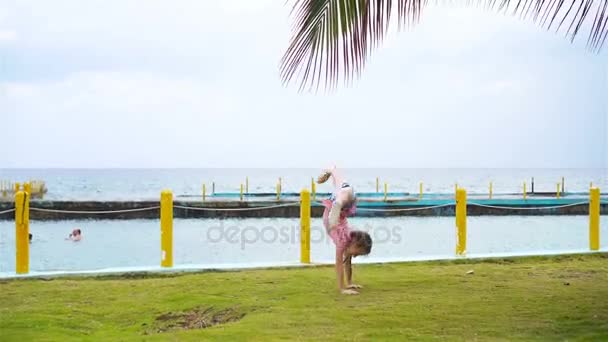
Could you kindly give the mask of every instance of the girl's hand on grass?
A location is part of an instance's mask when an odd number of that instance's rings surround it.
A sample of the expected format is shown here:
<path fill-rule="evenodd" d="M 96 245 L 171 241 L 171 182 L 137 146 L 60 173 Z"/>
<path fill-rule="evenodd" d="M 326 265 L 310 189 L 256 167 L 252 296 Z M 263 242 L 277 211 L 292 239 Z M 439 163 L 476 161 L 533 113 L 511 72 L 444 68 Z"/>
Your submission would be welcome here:
<path fill-rule="evenodd" d="M 359 289 L 363 288 L 363 286 L 355 284 L 351 284 L 347 286 L 347 289 Z"/>
<path fill-rule="evenodd" d="M 357 295 L 360 293 L 356 291 L 351 289 L 342 289 L 341 292 L 342 294 L 349 295 Z"/>

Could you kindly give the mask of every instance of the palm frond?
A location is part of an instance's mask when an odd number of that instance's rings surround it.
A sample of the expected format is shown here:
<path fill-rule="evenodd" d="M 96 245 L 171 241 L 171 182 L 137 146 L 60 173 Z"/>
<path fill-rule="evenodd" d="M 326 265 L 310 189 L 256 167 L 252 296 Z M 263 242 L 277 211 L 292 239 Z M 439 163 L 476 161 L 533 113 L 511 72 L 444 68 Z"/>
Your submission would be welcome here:
<path fill-rule="evenodd" d="M 280 71 L 284 85 L 292 82 L 294 78 L 299 79 L 300 90 L 318 88 L 323 82 L 326 88 L 334 88 L 341 76 L 348 83 L 360 74 L 371 51 L 381 43 L 388 28 L 393 10 L 397 10 L 399 28 L 409 27 L 417 23 L 429 2 L 428 0 L 293 0 L 294 27 L 290 44 L 281 60 Z M 548 30 L 565 31 L 565 36 L 573 41 L 585 24 L 590 24 L 587 46 L 590 51 L 599 52 L 606 41 L 608 34 L 608 0 L 467 0 L 465 5 L 482 7 L 486 9 L 518 16 L 524 20 L 531 20 Z M 436 0 L 437 3 L 447 3 L 451 0 Z"/>

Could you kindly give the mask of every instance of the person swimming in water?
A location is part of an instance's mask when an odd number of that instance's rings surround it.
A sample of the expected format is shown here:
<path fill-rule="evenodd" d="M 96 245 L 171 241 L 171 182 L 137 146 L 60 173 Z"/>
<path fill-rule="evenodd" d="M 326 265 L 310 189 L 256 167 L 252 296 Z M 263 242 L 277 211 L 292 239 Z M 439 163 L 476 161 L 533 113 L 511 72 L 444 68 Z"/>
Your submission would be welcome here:
<path fill-rule="evenodd" d="M 76 228 L 74 229 L 73 229 L 72 233 L 70 233 L 68 238 L 65 239 L 77 242 L 75 241 L 80 241 L 82 238 L 82 234 L 81 229 L 77 228 Z"/>

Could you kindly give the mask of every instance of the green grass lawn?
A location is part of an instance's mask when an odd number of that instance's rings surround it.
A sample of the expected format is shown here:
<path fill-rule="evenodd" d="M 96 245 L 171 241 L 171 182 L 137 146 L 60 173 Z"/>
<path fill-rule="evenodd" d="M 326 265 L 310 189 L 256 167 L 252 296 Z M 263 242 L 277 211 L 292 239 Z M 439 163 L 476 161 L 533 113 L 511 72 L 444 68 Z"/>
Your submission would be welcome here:
<path fill-rule="evenodd" d="M 74 277 L 70 278 L 5 280 L 0 282 L 0 341 L 83 340 L 124 340 L 279 339 L 323 340 L 328 339 L 371 340 L 385 339 L 472 340 L 608 340 L 608 254 L 557 256 L 475 261 L 398 263 L 355 266 L 355 280 L 365 286 L 358 297 L 341 295 L 336 290 L 333 268 L 321 267 L 114 277 Z"/>

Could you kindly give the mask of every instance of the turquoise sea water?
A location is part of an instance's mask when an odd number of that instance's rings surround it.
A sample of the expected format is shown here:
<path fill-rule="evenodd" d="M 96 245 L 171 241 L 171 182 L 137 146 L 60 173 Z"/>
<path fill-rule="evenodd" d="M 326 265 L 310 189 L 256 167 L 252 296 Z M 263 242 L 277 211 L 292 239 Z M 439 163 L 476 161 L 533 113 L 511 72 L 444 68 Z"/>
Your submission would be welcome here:
<path fill-rule="evenodd" d="M 215 182 L 216 192 L 237 191 L 249 176 L 250 192 L 273 192 L 280 176 L 284 192 L 294 192 L 310 185 L 311 177 L 318 175 L 319 169 L 23 169 L 0 169 L 0 180 L 21 181 L 38 178 L 46 181 L 49 191 L 45 199 L 64 200 L 109 200 L 158 199 L 160 191 L 165 188 L 173 189 L 175 196 L 200 196 L 203 181 L 211 192 L 211 182 Z M 73 221 L 31 221 L 30 229 L 34 236 L 31 246 L 31 271 L 36 272 L 97 270 L 101 269 L 154 267 L 160 264 L 160 229 L 158 220 L 77 220 Z M 197 267 L 222 267 L 230 265 L 272 265 L 297 263 L 299 259 L 299 223 L 298 219 L 263 218 L 259 219 L 176 219 L 174 223 L 174 261 L 176 266 L 193 265 Z M 456 182 L 471 194 L 488 192 L 488 182 L 493 181 L 494 193 L 521 193 L 523 181 L 527 181 L 529 192 L 531 177 L 535 178 L 535 191 L 555 191 L 556 185 L 564 176 L 566 192 L 587 192 L 590 182 L 600 186 L 605 194 L 608 187 L 607 169 L 344 169 L 348 181 L 359 191 L 375 191 L 376 177 L 389 184 L 389 191 L 417 193 L 420 180 L 424 183 L 424 192 L 452 193 Z M 588 250 L 588 216 L 521 216 L 491 217 L 485 216 L 468 218 L 468 256 L 555 253 Z M 402 217 L 376 218 L 354 217 L 351 222 L 355 228 L 369 231 L 375 241 L 371 256 L 360 258 L 358 262 L 447 258 L 454 257 L 455 230 L 454 217 Z M 13 220 L 0 221 L 0 274 L 15 274 L 15 229 Z M 312 262 L 332 262 L 334 247 L 325 234 L 319 218 L 313 218 L 312 247 Z M 608 249 L 608 220 L 601 216 L 601 248 Z M 78 244 L 64 239 L 74 227 L 82 228 L 84 238 Z M 330 185 L 320 185 L 318 191 L 331 191 Z"/>
<path fill-rule="evenodd" d="M 84 221 L 31 221 L 30 229 L 34 236 L 31 246 L 31 271 L 72 271 L 114 268 L 159 266 L 160 262 L 160 229 L 158 220 L 88 220 Z M 263 218 L 259 219 L 175 219 L 174 224 L 174 265 L 199 265 L 196 267 L 219 267 L 231 265 L 276 264 L 295 263 L 299 261 L 299 219 Z M 588 216 L 517 216 L 497 217 L 468 217 L 468 255 L 508 255 L 588 251 Z M 363 262 L 449 258 L 454 256 L 455 242 L 454 217 L 411 217 L 367 218 L 355 217 L 350 220 L 354 228 L 368 231 L 374 240 L 371 256 L 357 258 L 357 262 Z M 0 274 L 15 273 L 15 229 L 13 221 L 0 221 Z M 322 228 L 320 218 L 312 218 L 311 255 L 313 262 L 333 262 L 334 246 Z M 601 248 L 608 251 L 608 219 L 605 215 L 601 219 Z M 74 226 L 83 229 L 83 239 L 79 243 L 64 240 Z"/>
<path fill-rule="evenodd" d="M 157 199 L 162 189 L 168 188 L 173 190 L 175 196 L 199 196 L 202 192 L 202 184 L 206 182 L 207 190 L 210 193 L 214 182 L 216 192 L 238 192 L 241 184 L 249 177 L 249 192 L 274 192 L 279 176 L 282 180 L 282 191 L 287 192 L 298 192 L 305 187 L 310 187 L 311 177 L 316 177 L 321 169 L 234 169 L 0 169 L 0 180 L 19 181 L 34 179 L 44 180 L 49 190 L 45 199 L 64 200 L 90 200 Z M 442 193 L 452 193 L 456 182 L 470 193 L 488 193 L 489 181 L 493 182 L 493 193 L 521 193 L 523 189 L 523 182 L 527 181 L 528 191 L 531 191 L 531 177 L 535 179 L 535 190 L 541 192 L 556 191 L 556 186 L 564 176 L 566 192 L 586 192 L 591 182 L 608 192 L 608 169 L 371 169 L 359 169 L 343 169 L 344 176 L 359 191 L 375 191 L 377 177 L 388 184 L 389 191 L 419 193 L 419 183 L 423 182 L 425 192 Z M 318 191 L 331 191 L 330 185 L 320 185 Z"/>

